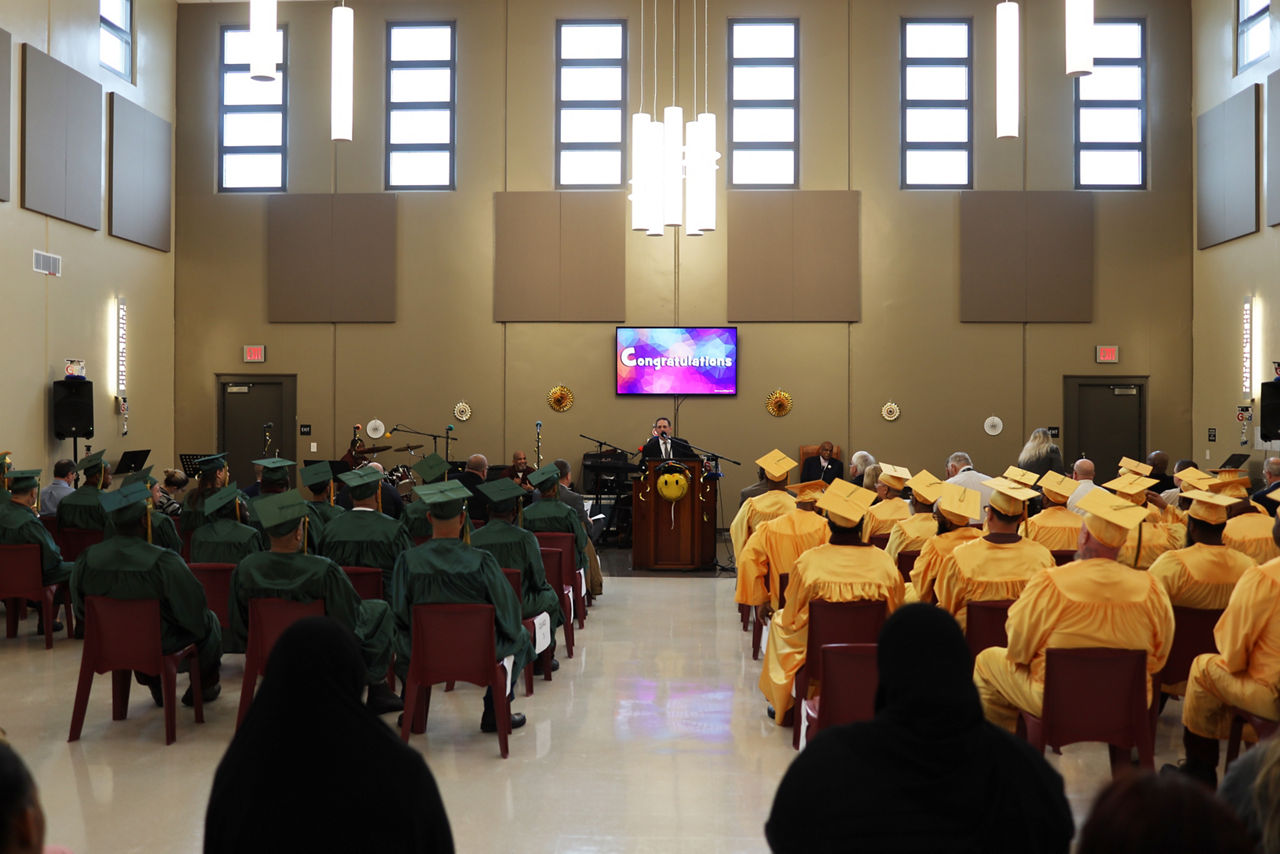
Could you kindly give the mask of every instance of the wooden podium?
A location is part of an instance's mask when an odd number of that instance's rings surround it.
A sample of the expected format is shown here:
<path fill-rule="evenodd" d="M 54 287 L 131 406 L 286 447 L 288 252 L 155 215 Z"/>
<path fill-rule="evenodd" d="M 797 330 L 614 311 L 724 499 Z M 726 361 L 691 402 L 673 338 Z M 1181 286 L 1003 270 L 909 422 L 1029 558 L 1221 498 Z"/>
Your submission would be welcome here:
<path fill-rule="evenodd" d="M 715 563 L 716 479 L 704 479 L 700 459 L 678 461 L 687 467 L 689 474 L 689 489 L 685 496 L 673 503 L 662 497 L 657 490 L 657 469 L 672 460 L 651 459 L 643 461 L 644 475 L 633 483 L 633 569 L 648 570 L 674 570 L 711 569 Z"/>

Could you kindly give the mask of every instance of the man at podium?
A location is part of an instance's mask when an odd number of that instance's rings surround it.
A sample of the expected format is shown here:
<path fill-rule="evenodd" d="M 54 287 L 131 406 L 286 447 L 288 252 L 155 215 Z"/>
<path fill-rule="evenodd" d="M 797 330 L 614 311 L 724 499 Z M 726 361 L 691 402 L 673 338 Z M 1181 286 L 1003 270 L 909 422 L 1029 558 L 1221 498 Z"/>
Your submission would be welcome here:
<path fill-rule="evenodd" d="M 643 448 L 643 459 L 696 459 L 697 455 L 692 449 L 688 442 L 683 439 L 672 436 L 670 419 L 660 416 L 653 424 L 653 435 L 646 443 Z"/>

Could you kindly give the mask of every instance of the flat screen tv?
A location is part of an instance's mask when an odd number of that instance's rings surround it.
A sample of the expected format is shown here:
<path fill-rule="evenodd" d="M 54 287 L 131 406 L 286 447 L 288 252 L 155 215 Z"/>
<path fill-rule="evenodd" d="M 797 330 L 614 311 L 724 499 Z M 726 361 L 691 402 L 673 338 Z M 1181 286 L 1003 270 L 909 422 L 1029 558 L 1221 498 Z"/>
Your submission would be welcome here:
<path fill-rule="evenodd" d="M 616 363 L 617 393 L 631 395 L 734 395 L 737 391 L 737 327 L 616 327 Z"/>

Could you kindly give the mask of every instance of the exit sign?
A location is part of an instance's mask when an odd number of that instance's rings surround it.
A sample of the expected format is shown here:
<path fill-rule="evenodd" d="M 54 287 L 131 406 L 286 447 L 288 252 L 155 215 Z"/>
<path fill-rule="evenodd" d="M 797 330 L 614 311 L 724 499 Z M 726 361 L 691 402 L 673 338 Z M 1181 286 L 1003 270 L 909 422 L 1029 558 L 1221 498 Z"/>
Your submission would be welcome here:
<path fill-rule="evenodd" d="M 248 363 L 261 363 L 265 362 L 265 345 L 245 345 L 243 348 L 243 362 Z"/>
<path fill-rule="evenodd" d="M 1112 345 L 1097 345 L 1095 358 L 1097 363 L 1119 363 L 1119 357 L 1118 346 Z"/>

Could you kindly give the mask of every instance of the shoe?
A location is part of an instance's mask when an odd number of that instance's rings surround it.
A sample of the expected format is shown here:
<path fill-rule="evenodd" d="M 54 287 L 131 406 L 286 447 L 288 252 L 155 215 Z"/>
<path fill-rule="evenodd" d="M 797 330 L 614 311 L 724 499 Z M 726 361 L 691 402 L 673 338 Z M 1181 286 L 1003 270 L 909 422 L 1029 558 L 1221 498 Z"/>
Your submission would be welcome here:
<path fill-rule="evenodd" d="M 543 668 L 541 659 L 537 659 L 533 665 L 533 674 L 538 676 L 543 675 Z M 551 669 L 553 673 L 560 669 L 560 662 L 553 657 Z"/>
<path fill-rule="evenodd" d="M 163 699 L 162 682 L 160 677 L 148 675 L 135 671 L 135 678 L 138 683 L 148 688 L 154 702 L 157 707 L 163 707 Z"/>
<path fill-rule="evenodd" d="M 202 702 L 206 704 L 214 701 L 220 696 L 221 690 L 221 686 L 220 681 L 215 681 L 211 684 L 202 684 Z M 183 695 L 181 699 L 182 704 L 189 707 L 194 705 L 194 700 L 191 685 Z"/>
<path fill-rule="evenodd" d="M 776 718 L 776 710 L 770 704 L 767 708 L 767 717 L 772 720 Z"/>
<path fill-rule="evenodd" d="M 1161 776 L 1179 774 L 1187 776 L 1207 786 L 1215 792 L 1217 788 L 1217 775 L 1216 768 L 1212 769 L 1200 767 L 1195 763 L 1189 763 L 1186 759 L 1176 764 L 1166 764 L 1162 766 L 1159 772 Z"/>
<path fill-rule="evenodd" d="M 55 634 L 63 631 L 64 627 L 63 623 L 58 620 L 54 620 L 52 630 Z M 42 617 L 38 622 L 35 634 L 38 635 L 43 635 L 45 631 Z"/>
<path fill-rule="evenodd" d="M 380 715 L 392 712 L 402 711 L 404 707 L 403 700 L 383 682 L 380 682 L 369 686 L 366 702 L 366 706 L 374 715 Z"/>
<path fill-rule="evenodd" d="M 496 719 L 492 716 L 488 715 L 483 715 L 481 722 L 481 731 L 485 733 L 497 733 L 497 728 Z M 526 721 L 525 715 L 521 713 L 512 713 L 510 716 L 510 727 L 512 731 L 525 725 Z"/>

